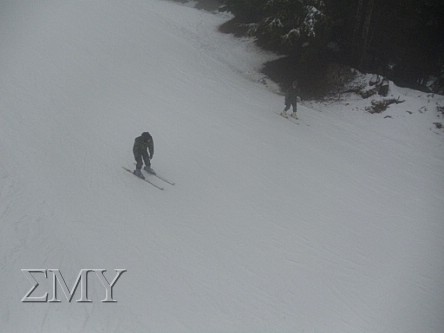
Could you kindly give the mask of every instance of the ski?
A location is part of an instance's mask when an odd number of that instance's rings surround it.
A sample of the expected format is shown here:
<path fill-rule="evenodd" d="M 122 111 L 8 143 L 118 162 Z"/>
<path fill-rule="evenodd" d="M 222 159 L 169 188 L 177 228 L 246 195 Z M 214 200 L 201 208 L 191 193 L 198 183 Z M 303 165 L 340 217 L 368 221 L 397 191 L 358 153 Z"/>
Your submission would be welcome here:
<path fill-rule="evenodd" d="M 153 169 L 152 172 L 150 172 L 146 170 L 143 167 L 142 171 L 143 170 L 148 174 L 153 176 L 166 183 L 170 185 L 175 185 L 175 182 L 173 182 L 162 176 L 157 174 Z"/>
<path fill-rule="evenodd" d="M 151 174 L 159 179 L 164 182 L 171 185 L 175 185 L 175 183 L 167 179 L 162 176 L 161 176 L 156 173 L 149 173 Z"/>
<path fill-rule="evenodd" d="M 137 176 L 129 169 L 125 167 L 122 167 L 123 169 L 132 174 L 136 177 L 146 182 L 160 190 L 164 190 L 164 188 L 152 182 L 147 179 L 144 179 Z"/>
<path fill-rule="evenodd" d="M 283 115 L 282 112 L 278 114 L 281 116 L 281 117 L 286 119 L 290 121 L 295 124 L 299 125 L 300 123 L 299 124 L 299 119 L 297 118 L 292 117 L 288 115 Z"/>

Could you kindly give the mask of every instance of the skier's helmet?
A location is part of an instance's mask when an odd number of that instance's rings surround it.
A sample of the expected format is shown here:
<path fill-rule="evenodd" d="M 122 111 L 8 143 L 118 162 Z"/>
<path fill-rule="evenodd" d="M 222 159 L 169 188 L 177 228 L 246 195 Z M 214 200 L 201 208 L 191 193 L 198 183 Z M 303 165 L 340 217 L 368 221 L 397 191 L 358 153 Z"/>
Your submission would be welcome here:
<path fill-rule="evenodd" d="M 149 132 L 143 132 L 141 136 L 143 136 L 141 137 L 147 140 L 152 138 L 151 137 L 151 136 Z"/>

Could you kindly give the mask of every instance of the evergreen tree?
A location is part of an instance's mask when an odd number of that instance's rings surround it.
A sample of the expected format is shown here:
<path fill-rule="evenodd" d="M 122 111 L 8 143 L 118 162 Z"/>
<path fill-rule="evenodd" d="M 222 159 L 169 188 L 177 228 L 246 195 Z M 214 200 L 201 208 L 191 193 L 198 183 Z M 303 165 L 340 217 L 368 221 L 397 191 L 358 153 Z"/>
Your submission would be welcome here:
<path fill-rule="evenodd" d="M 326 54 L 331 56 L 331 45 L 335 45 L 335 51 L 341 55 L 335 59 L 364 71 L 378 72 L 393 79 L 410 83 L 424 84 L 428 74 L 444 75 L 444 2 L 440 0 L 225 0 L 228 9 L 233 12 L 240 22 L 248 24 L 249 32 L 256 37 L 261 46 L 290 55 L 300 63 L 313 63 L 331 60 Z"/>

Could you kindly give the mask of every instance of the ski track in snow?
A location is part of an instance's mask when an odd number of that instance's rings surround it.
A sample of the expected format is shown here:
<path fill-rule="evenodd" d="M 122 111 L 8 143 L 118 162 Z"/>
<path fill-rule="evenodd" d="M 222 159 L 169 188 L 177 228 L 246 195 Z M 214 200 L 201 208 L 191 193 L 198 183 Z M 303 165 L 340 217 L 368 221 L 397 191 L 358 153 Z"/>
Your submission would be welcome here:
<path fill-rule="evenodd" d="M 381 116 L 363 112 L 366 101 L 354 100 L 326 103 L 303 101 L 299 107 L 299 126 L 275 114 L 283 109 L 283 99 L 255 81 L 260 64 L 276 56 L 256 49 L 252 42 L 217 33 L 217 26 L 231 17 L 225 14 L 215 15 L 167 1 L 137 1 L 17 2 L 8 0 L 0 3 L 0 71 L 0 262 L 1 276 L 0 332 L 297 332 L 442 333 L 444 305 L 444 225 L 444 167 L 443 134 L 433 129 L 436 105 L 444 105 L 444 98 L 395 87 L 391 91 L 394 97 L 403 96 L 407 102 L 392 106 Z M 58 268 L 65 274 L 70 287 L 81 268 L 128 269 L 114 288 L 117 304 L 100 303 L 104 293 L 98 281 L 91 281 L 89 291 L 94 303 L 26 304 L 19 301 L 30 288 L 21 268 Z M 121 166 L 133 168 L 132 146 L 134 138 L 146 129 L 152 133 L 155 143 L 154 170 L 177 183 L 161 192 L 123 171 Z"/>

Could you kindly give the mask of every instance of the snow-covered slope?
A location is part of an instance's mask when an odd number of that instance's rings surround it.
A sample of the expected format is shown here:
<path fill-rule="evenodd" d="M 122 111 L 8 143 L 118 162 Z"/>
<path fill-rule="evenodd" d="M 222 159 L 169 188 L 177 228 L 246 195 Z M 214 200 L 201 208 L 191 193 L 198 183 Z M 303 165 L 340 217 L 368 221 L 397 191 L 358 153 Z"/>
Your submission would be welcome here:
<path fill-rule="evenodd" d="M 0 2 L 0 252 L 0 332 L 381 332 L 442 332 L 444 325 L 444 224 L 444 168 L 443 135 L 431 132 L 435 103 L 444 104 L 443 98 L 400 89 L 407 102 L 389 108 L 391 119 L 354 110 L 361 102 L 301 105 L 299 126 L 277 115 L 283 106 L 282 98 L 251 79 L 262 62 L 273 57 L 254 48 L 251 43 L 217 33 L 217 25 L 228 19 L 164 0 L 100 1 L 7 1 Z M 114 288 L 115 304 L 101 303 L 103 288 L 92 280 L 89 290 L 93 303 L 20 303 L 30 286 L 20 269 L 60 269 L 70 287 L 81 268 L 127 269 Z M 148 129 L 155 140 L 154 169 L 177 183 L 161 192 L 123 171 L 121 166 L 133 167 L 132 146 L 134 138 Z M 416 112 L 422 105 L 429 105 L 429 112 Z"/>

